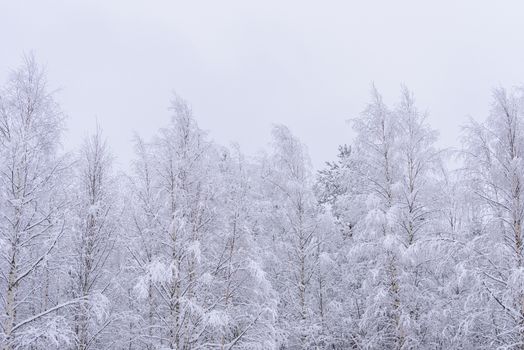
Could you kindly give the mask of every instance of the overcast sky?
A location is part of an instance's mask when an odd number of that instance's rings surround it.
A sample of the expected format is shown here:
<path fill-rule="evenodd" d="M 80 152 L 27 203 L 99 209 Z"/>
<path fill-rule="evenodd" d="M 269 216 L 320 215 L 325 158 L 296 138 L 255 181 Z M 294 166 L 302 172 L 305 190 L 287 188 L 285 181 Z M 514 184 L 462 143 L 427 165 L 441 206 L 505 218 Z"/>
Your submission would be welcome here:
<path fill-rule="evenodd" d="M 121 164 L 132 159 L 131 140 L 134 130 L 148 138 L 169 120 L 168 104 L 173 90 L 191 103 L 200 126 L 209 131 L 212 138 L 223 145 L 236 140 L 246 152 L 251 154 L 268 144 L 271 123 L 285 123 L 308 146 L 314 165 L 318 167 L 335 157 L 338 144 L 351 142 L 351 133 L 346 120 L 359 114 L 368 100 L 370 85 L 373 81 L 389 103 L 394 103 L 399 95 L 399 87 L 403 82 L 413 91 L 420 108 L 430 113 L 430 123 L 441 132 L 441 144 L 455 146 L 460 129 L 469 116 L 482 119 L 488 114 L 492 87 L 512 87 L 524 82 L 524 3 L 517 1 L 429 1 L 117 1 L 24 1 L 0 0 L 0 77 L 4 82 L 10 69 L 18 65 L 24 52 L 34 51 L 38 61 L 46 65 L 51 88 L 61 88 L 58 98 L 69 117 L 66 147 L 75 148 L 98 120 Z"/>

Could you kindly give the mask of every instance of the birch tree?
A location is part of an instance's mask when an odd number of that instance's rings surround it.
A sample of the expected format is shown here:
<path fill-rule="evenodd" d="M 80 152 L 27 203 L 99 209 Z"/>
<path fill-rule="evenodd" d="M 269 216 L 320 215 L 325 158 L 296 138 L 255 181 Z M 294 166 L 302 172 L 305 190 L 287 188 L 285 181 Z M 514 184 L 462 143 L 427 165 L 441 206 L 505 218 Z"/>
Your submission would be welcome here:
<path fill-rule="evenodd" d="M 122 289 L 125 294 L 126 306 L 128 317 L 127 341 L 130 349 L 139 348 L 154 349 L 161 339 L 160 327 L 155 325 L 159 322 L 159 316 L 157 310 L 160 301 L 155 286 L 154 281 L 148 273 L 147 267 L 152 265 L 155 259 L 161 250 L 160 246 L 162 231 L 161 209 L 163 205 L 161 198 L 162 193 L 156 181 L 157 177 L 150 148 L 140 137 L 135 136 L 135 150 L 136 158 L 133 163 L 132 173 L 129 179 L 129 191 L 126 195 L 126 199 L 130 203 L 129 218 L 127 226 L 132 233 L 131 240 L 125 243 L 126 251 L 131 254 L 126 254 L 126 262 L 129 266 L 125 274 L 129 278 L 122 284 Z M 134 279 L 138 276 L 143 276 L 144 273 L 148 274 L 145 280 L 140 279 L 138 298 L 135 291 L 136 283 Z M 130 279 L 132 283 L 127 283 Z"/>
<path fill-rule="evenodd" d="M 197 127 L 188 103 L 176 96 L 172 104 L 173 118 L 170 126 L 163 129 L 150 145 L 153 158 L 151 159 L 154 176 L 153 184 L 158 195 L 157 199 L 161 204 L 156 218 L 158 230 L 154 236 L 158 250 L 148 263 L 148 259 L 135 250 L 133 254 L 136 262 L 143 271 L 143 276 L 138 280 L 137 291 L 141 297 L 148 296 L 150 284 L 154 289 L 154 293 L 158 296 L 159 304 L 156 310 L 158 322 L 154 325 L 159 331 L 157 344 L 173 349 L 183 349 L 196 346 L 202 342 L 208 326 L 209 314 L 213 309 L 216 302 L 207 286 L 209 279 L 209 262 L 207 252 L 209 237 L 214 230 L 217 216 L 215 203 L 214 166 L 217 159 L 213 145 L 206 140 L 205 133 Z"/>
<path fill-rule="evenodd" d="M 350 309 L 357 308 L 352 313 L 356 321 L 354 334 L 355 342 L 363 347 L 380 348 L 401 348 L 406 340 L 402 322 L 402 304 L 400 280 L 401 270 L 395 229 L 396 203 L 394 187 L 399 180 L 399 171 L 397 141 L 398 123 L 395 116 L 385 104 L 377 90 L 373 88 L 370 102 L 359 118 L 353 120 L 353 127 L 357 134 L 353 155 L 355 157 L 353 174 L 360 179 L 359 187 L 351 200 L 366 204 L 363 216 L 355 219 L 354 239 L 349 252 L 352 269 L 347 272 L 354 279 L 349 282 L 356 289 Z"/>
<path fill-rule="evenodd" d="M 20 68 L 12 72 L 8 81 L 0 93 L 0 204 L 2 215 L 0 219 L 0 320 L 1 324 L 0 343 L 4 349 L 17 349 L 33 347 L 55 346 L 69 342 L 70 334 L 64 317 L 56 312 L 74 302 L 60 299 L 58 279 L 62 271 L 56 256 L 56 248 L 64 235 L 65 227 L 66 200 L 61 182 L 67 163 L 57 155 L 64 122 L 64 117 L 52 94 L 48 90 L 44 72 L 36 63 L 33 57 L 29 55 Z"/>
<path fill-rule="evenodd" d="M 398 192 L 397 239 L 401 244 L 400 249 L 403 276 L 401 282 L 404 288 L 401 294 L 405 302 L 402 312 L 403 323 L 402 330 L 406 335 L 404 347 L 409 348 L 430 346 L 426 343 L 431 336 L 431 325 L 433 320 L 424 318 L 431 315 L 435 289 L 439 287 L 434 283 L 433 278 L 435 263 L 440 257 L 434 254 L 438 250 L 435 241 L 435 208 L 432 204 L 434 198 L 433 194 L 436 189 L 435 170 L 439 162 L 439 154 L 434 145 L 437 139 L 437 134 L 427 123 L 427 114 L 419 111 L 415 104 L 413 95 L 407 88 L 403 87 L 400 102 L 395 112 L 398 119 L 398 153 L 400 178 L 395 190 Z"/>
<path fill-rule="evenodd" d="M 114 288 L 112 281 L 119 272 L 117 266 L 112 265 L 118 230 L 120 226 L 119 219 L 118 186 L 111 168 L 112 159 L 99 127 L 95 134 L 86 139 L 80 152 L 75 171 L 75 192 L 72 200 L 74 220 L 70 237 L 71 251 L 72 258 L 70 262 L 71 293 L 73 298 L 84 300 L 75 307 L 74 318 L 75 348 L 81 350 L 99 348 L 107 344 L 101 340 L 111 343 L 111 339 L 117 339 L 114 335 L 107 338 L 111 323 L 114 317 L 111 313 L 112 304 L 118 301 L 111 293 Z"/>
<path fill-rule="evenodd" d="M 256 237 L 258 213 L 253 191 L 254 187 L 254 169 L 245 159 L 236 146 L 232 151 L 223 149 L 218 171 L 221 175 L 220 208 L 220 229 L 209 243 L 213 250 L 213 260 L 215 264 L 212 274 L 214 280 L 213 289 L 218 292 L 216 306 L 212 314 L 215 329 L 210 329 L 208 347 L 224 349 L 275 349 L 278 344 L 275 325 L 277 317 L 277 296 L 265 271 L 261 257 L 261 247 Z"/>
<path fill-rule="evenodd" d="M 315 335 L 320 324 L 318 299 L 314 292 L 315 273 L 320 253 L 319 248 L 322 239 L 320 207 L 314 194 L 310 161 L 302 143 L 292 135 L 287 127 L 279 125 L 273 128 L 273 150 L 263 174 L 267 195 L 273 200 L 270 210 L 273 231 L 268 238 L 268 247 L 274 253 L 269 256 L 273 282 L 281 297 L 279 308 L 280 324 L 285 335 L 287 347 L 304 349 L 316 345 Z"/>
<path fill-rule="evenodd" d="M 475 194 L 479 204 L 477 210 L 482 214 L 479 229 L 470 245 L 477 257 L 472 268 L 477 278 L 475 303 L 470 304 L 471 317 L 468 323 L 468 332 L 476 348 L 524 348 L 524 289 L 522 283 L 522 225 L 524 202 L 522 189 L 523 171 L 522 159 L 524 147 L 522 95 L 521 91 L 509 92 L 503 89 L 494 90 L 491 114 L 485 123 L 469 123 L 465 137 L 465 167 L 470 179 L 470 191 Z"/>
<path fill-rule="evenodd" d="M 428 205 L 433 184 L 431 177 L 431 171 L 437 158 L 437 153 L 434 149 L 435 133 L 425 124 L 425 116 L 416 110 L 411 93 L 403 88 L 400 104 L 394 109 L 388 108 L 374 86 L 371 93 L 371 101 L 359 117 L 351 121 L 357 137 L 351 148 L 342 148 L 339 162 L 328 164 L 329 168 L 321 173 L 320 182 L 324 195 L 324 200 L 331 205 L 331 209 L 345 238 L 342 245 L 346 251 L 339 254 L 339 266 L 344 266 L 341 278 L 348 293 L 340 302 L 345 311 L 340 316 L 345 322 L 346 346 L 372 348 L 408 348 L 422 346 L 427 332 L 420 329 L 420 320 L 413 322 L 412 318 L 421 313 L 422 304 L 429 300 L 429 286 L 421 287 L 422 275 L 417 269 L 424 269 L 424 273 L 428 273 L 429 255 L 425 245 L 415 246 L 415 242 L 422 239 L 426 244 L 429 237 L 431 209 Z M 325 186 L 332 180 L 336 185 Z"/>

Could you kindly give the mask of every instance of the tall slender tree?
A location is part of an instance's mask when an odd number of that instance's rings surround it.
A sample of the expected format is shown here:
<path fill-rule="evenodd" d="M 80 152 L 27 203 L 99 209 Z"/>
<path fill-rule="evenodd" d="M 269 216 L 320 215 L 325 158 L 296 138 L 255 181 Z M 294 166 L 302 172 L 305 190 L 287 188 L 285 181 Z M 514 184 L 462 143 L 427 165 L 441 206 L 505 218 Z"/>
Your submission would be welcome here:
<path fill-rule="evenodd" d="M 273 282 L 281 298 L 279 307 L 280 325 L 285 333 L 286 343 L 289 348 L 303 349 L 316 346 L 315 333 L 310 331 L 320 327 L 319 300 L 314 285 L 318 280 L 316 276 L 322 238 L 321 208 L 314 194 L 311 164 L 304 145 L 292 135 L 288 128 L 279 124 L 273 128 L 273 151 L 262 173 L 266 193 L 272 201 L 269 213 L 273 227 L 270 236 L 267 232 L 268 247 L 273 254 L 269 254 Z"/>
<path fill-rule="evenodd" d="M 48 91 L 44 72 L 36 63 L 32 56 L 28 56 L 20 68 L 12 72 L 8 81 L 0 93 L 0 205 L 2 214 L 0 220 L 0 321 L 2 325 L 0 332 L 0 344 L 5 349 L 14 349 L 51 346 L 69 341 L 68 327 L 64 319 L 56 311 L 74 302 L 61 299 L 56 291 L 59 287 L 57 278 L 61 271 L 56 254 L 58 245 L 64 235 L 66 225 L 65 216 L 67 203 L 61 180 L 68 163 L 57 155 L 64 117 L 52 93 Z"/>
<path fill-rule="evenodd" d="M 100 348 L 103 340 L 110 341 L 106 337 L 114 317 L 111 313 L 111 303 L 117 302 L 116 298 L 111 294 L 114 288 L 112 284 L 114 278 L 119 272 L 117 266 L 112 265 L 118 233 L 120 212 L 118 200 L 118 186 L 111 167 L 112 159 L 102 135 L 102 131 L 98 128 L 95 134 L 88 138 L 81 149 L 75 170 L 75 178 L 72 213 L 74 218 L 70 240 L 72 258 L 70 262 L 71 292 L 73 298 L 79 298 L 84 301 L 76 306 L 74 315 L 75 348 L 81 350 Z"/>
<path fill-rule="evenodd" d="M 523 97 L 521 91 L 509 92 L 503 89 L 494 90 L 492 110 L 489 119 L 484 123 L 470 123 L 465 138 L 465 167 L 470 179 L 469 190 L 476 195 L 478 205 L 477 210 L 482 214 L 479 228 L 469 245 L 476 253 L 477 258 L 471 266 L 477 278 L 475 303 L 469 306 L 474 308 L 475 316 L 470 319 L 468 330 L 473 346 L 480 348 L 508 347 L 520 349 L 524 348 L 524 288 L 522 283 L 523 271 L 522 223 L 524 212 L 523 177 L 523 165 L 522 160 L 524 153 Z"/>

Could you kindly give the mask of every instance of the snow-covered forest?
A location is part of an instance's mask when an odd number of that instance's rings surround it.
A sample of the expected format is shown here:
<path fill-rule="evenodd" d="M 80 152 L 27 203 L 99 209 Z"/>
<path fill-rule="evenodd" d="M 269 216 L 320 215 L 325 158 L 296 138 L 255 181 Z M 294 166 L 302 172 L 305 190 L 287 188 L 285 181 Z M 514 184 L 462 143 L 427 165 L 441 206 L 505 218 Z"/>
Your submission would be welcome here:
<path fill-rule="evenodd" d="M 417 106 L 412 91 L 402 87 L 396 105 L 387 105 L 374 87 L 367 105 L 350 122 L 354 135 L 339 147 L 338 159 L 329 160 L 323 169 L 313 169 L 304 144 L 283 124 L 272 127 L 272 144 L 258 156 L 245 156 L 239 148 L 219 145 L 198 124 L 189 103 L 175 94 L 170 103 L 171 117 L 152 139 L 134 138 L 134 160 L 125 174 L 115 169 L 110 144 L 100 127 L 78 150 L 65 150 L 61 143 L 68 122 L 40 65 L 29 56 L 0 88 L 0 342 L 2 350 L 29 349 L 431 349 L 524 349 L 524 93 L 520 90 L 494 89 L 489 116 L 484 122 L 470 121 L 464 128 L 459 149 L 438 149 L 438 133 L 428 124 L 424 106 Z"/>

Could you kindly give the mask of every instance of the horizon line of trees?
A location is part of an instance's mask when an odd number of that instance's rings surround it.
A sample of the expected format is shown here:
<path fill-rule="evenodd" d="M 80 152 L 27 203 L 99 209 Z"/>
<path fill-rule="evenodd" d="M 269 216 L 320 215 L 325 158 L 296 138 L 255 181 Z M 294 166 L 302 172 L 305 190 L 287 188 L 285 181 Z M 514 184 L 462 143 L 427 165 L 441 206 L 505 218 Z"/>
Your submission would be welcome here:
<path fill-rule="evenodd" d="M 438 133 L 427 123 L 427 115 L 417 108 L 412 92 L 403 86 L 397 105 L 387 106 L 374 86 L 367 106 L 351 123 L 356 136 L 350 145 L 340 145 L 338 157 L 315 173 L 305 147 L 284 125 L 273 126 L 270 150 L 256 157 L 245 157 L 237 147 L 225 147 L 210 141 L 205 131 L 198 127 L 189 104 L 176 94 L 170 104 L 172 119 L 149 140 L 134 137 L 134 160 L 128 173 L 117 173 L 112 165 L 114 159 L 99 127 L 76 152 L 63 152 L 59 146 L 66 119 L 48 86 L 42 69 L 30 55 L 0 89 L 0 350 L 39 349 L 180 349 L 524 349 L 524 265 L 523 246 L 524 193 L 524 92 L 495 89 L 489 117 L 483 122 L 470 121 L 464 130 L 462 150 L 453 153 L 436 147 Z M 458 169 L 450 170 L 447 165 L 453 156 L 461 160 Z"/>

